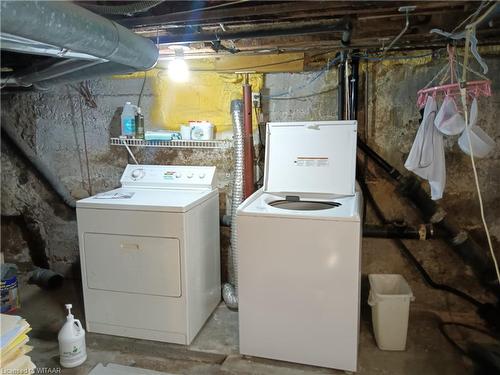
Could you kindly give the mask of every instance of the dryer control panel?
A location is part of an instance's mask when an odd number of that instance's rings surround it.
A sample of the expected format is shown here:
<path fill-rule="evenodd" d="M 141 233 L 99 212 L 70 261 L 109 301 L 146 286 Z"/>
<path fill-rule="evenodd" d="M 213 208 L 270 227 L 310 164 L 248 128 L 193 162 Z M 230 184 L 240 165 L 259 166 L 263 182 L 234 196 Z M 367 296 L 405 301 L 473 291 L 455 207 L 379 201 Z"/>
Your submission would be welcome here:
<path fill-rule="evenodd" d="M 166 188 L 193 189 L 212 189 L 216 188 L 215 174 L 216 166 L 182 166 L 160 165 L 140 165 L 128 164 L 120 180 L 122 187 Z"/>

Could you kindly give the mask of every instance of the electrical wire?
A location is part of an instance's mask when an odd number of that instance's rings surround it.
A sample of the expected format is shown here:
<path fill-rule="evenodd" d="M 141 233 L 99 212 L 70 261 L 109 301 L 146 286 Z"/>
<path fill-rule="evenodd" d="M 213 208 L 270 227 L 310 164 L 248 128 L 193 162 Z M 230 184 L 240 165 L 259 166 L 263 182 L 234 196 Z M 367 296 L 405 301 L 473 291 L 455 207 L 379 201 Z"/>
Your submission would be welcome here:
<path fill-rule="evenodd" d="M 191 69 L 192 72 L 214 72 L 227 73 L 243 71 L 249 70 L 253 70 L 260 68 L 275 66 L 286 64 L 293 62 L 302 61 L 306 58 L 301 57 L 277 62 L 242 67 L 219 69 Z M 435 56 L 437 51 L 444 49 L 440 48 L 428 53 L 412 56 L 392 56 L 380 57 L 375 55 L 361 54 L 354 54 L 352 55 L 362 59 L 370 61 L 399 60 L 406 60 L 419 59 L 421 58 Z M 333 49 L 318 53 L 310 56 L 310 58 L 313 58 L 333 53 L 339 50 L 337 49 Z M 168 70 L 168 67 L 157 67 L 155 68 L 161 71 Z M 320 77 L 323 69 L 319 73 Z M 332 64 L 334 60 L 336 62 L 335 58 L 332 62 Z M 317 76 L 314 80 L 318 78 Z"/>
<path fill-rule="evenodd" d="M 500 272 L 497 260 L 495 255 L 491 238 L 487 222 L 485 216 L 484 208 L 477 170 L 476 168 L 474 154 L 470 134 L 467 103 L 467 92 L 466 87 L 461 87 L 460 91 L 462 104 L 464 113 L 464 118 L 466 126 L 466 130 L 465 130 L 470 152 L 470 157 L 474 178 L 475 186 L 477 191 L 479 207 L 480 207 L 480 215 L 487 239 L 488 245 L 496 273 L 498 282 L 500 285 Z M 467 27 L 467 33 L 464 57 L 462 82 L 466 82 L 468 62 L 468 58 L 470 38 L 471 29 Z"/>
<path fill-rule="evenodd" d="M 138 102 L 137 107 L 140 107 L 141 103 L 141 101 L 143 94 L 147 78 L 147 73 L 145 70 L 144 75 L 144 77 L 141 88 L 138 98 Z"/>
<path fill-rule="evenodd" d="M 258 68 L 274 66 L 286 64 L 293 62 L 302 61 L 306 58 L 303 57 L 296 58 L 277 62 L 256 65 L 243 67 L 230 68 L 222 69 L 193 69 L 190 71 L 199 72 L 236 72 L 248 70 L 252 70 Z M 337 51 L 337 49 L 333 49 L 318 53 L 310 56 L 310 58 L 313 58 L 331 53 Z M 157 67 L 157 69 L 162 70 L 168 70 L 168 67 Z"/>
<path fill-rule="evenodd" d="M 139 164 L 136 159 L 134 155 L 128 145 L 125 139 L 122 139 L 122 142 L 126 148 L 126 149 L 128 153 L 131 157 L 135 163 L 136 165 L 140 165 Z"/>
<path fill-rule="evenodd" d="M 498 282 L 500 285 L 500 272 L 497 259 L 495 255 L 491 238 L 487 222 L 485 216 L 484 206 L 479 181 L 472 145 L 469 129 L 466 129 L 466 134 L 468 142 L 470 154 L 470 158 L 474 177 L 475 185 L 478 197 L 478 201 L 480 209 L 480 214 L 483 226 L 486 234 L 488 245 L 496 273 Z M 468 120 L 468 112 L 466 100 L 466 88 L 461 89 L 462 95 L 462 102 L 464 113 L 464 118 L 465 122 L 469 127 Z"/>
<path fill-rule="evenodd" d="M 84 164 L 80 150 L 79 135 L 77 129 L 78 124 L 77 123 L 76 107 L 70 92 L 70 85 L 66 85 L 66 92 L 70 102 L 70 106 L 71 120 L 70 122 L 72 126 L 73 134 L 75 145 L 75 149 L 76 155 L 78 159 L 78 164 L 80 172 L 81 180 L 81 185 L 84 190 L 86 187 L 84 167 Z M 80 103 L 80 97 L 77 97 L 78 102 Z"/>
<path fill-rule="evenodd" d="M 266 98 L 269 100 L 301 100 L 306 99 L 311 97 L 323 95 L 337 90 L 339 86 L 335 86 L 333 87 L 322 91 L 316 92 L 309 94 L 300 96 L 288 97 L 281 97 L 267 96 Z"/>
<path fill-rule="evenodd" d="M 333 66 L 340 61 L 340 57 L 336 57 L 317 73 L 311 80 L 304 84 L 282 93 L 271 95 L 263 95 L 263 98 L 270 100 L 298 100 L 310 97 L 324 94 L 336 90 L 337 86 L 327 90 L 300 96 L 284 96 L 292 92 L 306 88 L 320 77 Z M 374 57 L 367 54 L 358 54 L 358 53 L 351 55 L 369 61 L 398 60 L 403 60 L 420 59 L 420 58 L 433 56 L 436 52 L 432 52 L 413 56 L 396 56 Z M 316 56 L 333 52 L 334 51 L 330 51 L 315 55 Z M 300 59 L 294 59 L 290 61 L 302 60 Z"/>
<path fill-rule="evenodd" d="M 79 93 L 84 100 L 85 103 L 87 107 L 93 108 L 97 108 L 97 104 L 91 91 L 89 85 L 88 81 L 82 81 L 77 86 L 69 84 L 69 86 Z"/>
<path fill-rule="evenodd" d="M 312 96 L 315 96 L 322 93 L 316 93 L 300 96 L 294 96 L 296 97 L 291 96 L 283 97 L 284 95 L 288 95 L 296 91 L 301 90 L 309 86 L 325 73 L 333 66 L 340 61 L 340 57 L 336 57 L 331 61 L 328 62 L 325 67 L 324 67 L 307 82 L 303 84 L 284 92 L 278 94 L 270 95 L 264 95 L 263 98 L 271 99 L 284 100 L 301 99 Z M 336 87 L 332 89 L 332 91 L 337 88 Z"/>
<path fill-rule="evenodd" d="M 381 57 L 376 55 L 372 56 L 370 56 L 366 54 L 353 54 L 353 56 L 356 56 L 362 59 L 370 61 L 390 61 L 407 60 L 424 58 L 433 56 L 436 53 L 434 52 L 435 51 L 427 53 L 418 55 L 410 56 L 385 56 Z"/>

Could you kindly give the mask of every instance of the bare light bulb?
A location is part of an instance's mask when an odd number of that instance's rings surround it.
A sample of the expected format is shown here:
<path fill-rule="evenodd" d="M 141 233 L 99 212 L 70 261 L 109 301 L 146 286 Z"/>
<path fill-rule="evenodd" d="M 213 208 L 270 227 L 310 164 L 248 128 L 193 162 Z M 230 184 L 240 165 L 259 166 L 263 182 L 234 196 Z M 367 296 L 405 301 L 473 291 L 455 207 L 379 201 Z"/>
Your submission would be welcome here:
<path fill-rule="evenodd" d="M 168 75 L 171 80 L 175 82 L 184 82 L 188 81 L 190 73 L 186 61 L 182 58 L 177 57 L 169 62 L 168 67 Z"/>

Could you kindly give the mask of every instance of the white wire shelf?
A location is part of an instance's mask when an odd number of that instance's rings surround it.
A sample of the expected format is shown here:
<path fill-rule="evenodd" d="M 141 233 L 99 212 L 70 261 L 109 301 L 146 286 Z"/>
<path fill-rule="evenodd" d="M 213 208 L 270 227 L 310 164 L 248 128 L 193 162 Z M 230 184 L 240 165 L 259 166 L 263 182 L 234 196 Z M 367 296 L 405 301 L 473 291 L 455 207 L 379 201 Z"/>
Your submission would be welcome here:
<path fill-rule="evenodd" d="M 124 146 L 124 141 L 128 146 L 135 147 L 147 147 L 170 148 L 187 148 L 210 149 L 226 149 L 232 147 L 232 140 L 228 139 L 222 140 L 182 140 L 160 141 L 147 141 L 143 139 L 138 139 L 130 138 L 126 139 L 118 138 L 111 138 L 110 144 L 114 146 Z"/>

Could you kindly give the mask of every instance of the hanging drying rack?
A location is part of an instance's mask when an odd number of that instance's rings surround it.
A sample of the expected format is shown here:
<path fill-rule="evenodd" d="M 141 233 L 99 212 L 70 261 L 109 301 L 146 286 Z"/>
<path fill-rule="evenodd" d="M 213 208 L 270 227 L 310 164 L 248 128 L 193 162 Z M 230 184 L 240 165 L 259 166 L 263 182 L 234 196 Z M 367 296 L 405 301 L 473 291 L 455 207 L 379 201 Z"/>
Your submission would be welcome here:
<path fill-rule="evenodd" d="M 475 98 L 482 96 L 488 97 L 492 95 L 491 82 L 487 77 L 471 69 L 456 61 L 454 47 L 448 46 L 448 64 L 442 68 L 430 82 L 422 89 L 417 92 L 417 105 L 420 109 L 424 107 L 428 97 L 431 96 L 434 98 L 439 94 L 446 96 L 458 96 L 461 92 L 460 90 L 465 86 L 467 94 L 472 97 Z M 455 68 L 458 65 L 464 69 L 475 74 L 484 80 L 469 81 L 462 84 L 456 80 Z M 438 86 L 429 87 L 435 80 L 443 74 L 445 74 Z M 450 76 L 450 83 L 446 84 L 442 84 Z"/>
<path fill-rule="evenodd" d="M 429 96 L 436 97 L 437 94 L 443 94 L 446 96 L 456 96 L 460 95 L 460 88 L 461 88 L 459 83 L 453 83 L 451 84 L 443 85 L 420 90 L 418 91 L 418 95 L 417 104 L 419 108 L 423 108 Z M 477 81 L 470 81 L 465 84 L 467 93 L 471 96 L 476 98 L 482 96 L 488 97 L 492 95 L 491 86 L 491 81 L 487 80 L 481 80 Z"/>

